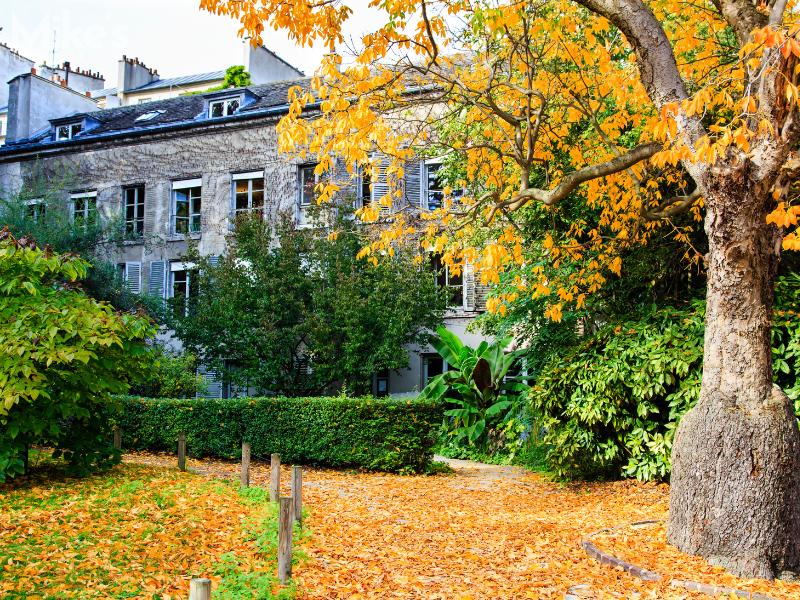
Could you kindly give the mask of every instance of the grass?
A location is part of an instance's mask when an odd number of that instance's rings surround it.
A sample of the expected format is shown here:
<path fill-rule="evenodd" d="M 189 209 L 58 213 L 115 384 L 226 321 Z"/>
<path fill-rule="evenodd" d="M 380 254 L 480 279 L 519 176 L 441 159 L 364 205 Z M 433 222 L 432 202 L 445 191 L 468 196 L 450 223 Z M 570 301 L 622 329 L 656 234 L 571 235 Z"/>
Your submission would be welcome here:
<path fill-rule="evenodd" d="M 104 473 L 81 479 L 66 478 L 57 463 L 34 457 L 32 474 L 0 487 L 0 597 L 5 599 L 116 598 L 143 598 L 167 600 L 187 597 L 191 577 L 210 577 L 214 585 L 214 598 L 232 600 L 242 598 L 292 598 L 295 594 L 294 586 L 280 586 L 276 580 L 277 514 L 261 490 L 251 489 L 241 493 L 235 485 L 165 468 L 122 464 Z"/>

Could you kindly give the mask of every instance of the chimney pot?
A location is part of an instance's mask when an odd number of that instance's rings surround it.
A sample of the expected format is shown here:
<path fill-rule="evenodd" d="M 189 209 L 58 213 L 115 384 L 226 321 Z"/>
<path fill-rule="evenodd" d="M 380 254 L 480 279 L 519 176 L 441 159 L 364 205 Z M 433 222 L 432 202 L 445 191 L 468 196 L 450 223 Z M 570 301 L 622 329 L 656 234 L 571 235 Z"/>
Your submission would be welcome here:
<path fill-rule="evenodd" d="M 60 82 L 61 86 L 63 87 L 67 87 L 67 83 L 66 80 L 62 79 Z"/>
<path fill-rule="evenodd" d="M 31 73 L 34 75 L 38 74 L 37 73 L 37 69 L 35 67 L 31 67 Z"/>

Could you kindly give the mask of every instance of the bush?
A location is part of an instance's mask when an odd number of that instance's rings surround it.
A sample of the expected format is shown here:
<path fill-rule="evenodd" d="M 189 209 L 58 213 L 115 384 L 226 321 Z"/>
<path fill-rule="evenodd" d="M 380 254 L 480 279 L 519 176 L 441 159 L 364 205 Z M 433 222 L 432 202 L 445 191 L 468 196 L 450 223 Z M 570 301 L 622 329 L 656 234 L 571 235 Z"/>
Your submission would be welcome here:
<path fill-rule="evenodd" d="M 32 444 L 54 447 L 55 456 L 64 455 L 72 471 L 79 474 L 114 463 L 119 458 L 107 437 L 114 394 L 126 393 L 148 367 L 150 353 L 146 340 L 156 334 L 148 319 L 138 315 L 115 312 L 110 305 L 88 297 L 78 286 L 88 271 L 88 263 L 71 254 L 57 254 L 47 247 L 39 248 L 28 238 L 15 239 L 5 228 L 0 234 L 0 348 L 0 459 L 0 481 L 24 473 L 27 465 L 27 451 Z"/>
<path fill-rule="evenodd" d="M 250 442 L 253 457 L 267 457 L 271 453 L 279 453 L 284 462 L 315 464 L 334 467 L 358 467 L 370 470 L 410 472 L 422 472 L 430 462 L 437 428 L 442 418 L 442 406 L 435 402 L 364 398 L 326 397 L 311 398 L 149 399 L 128 397 L 122 400 L 122 411 L 118 419 L 126 448 L 157 451 L 174 451 L 179 432 L 186 434 L 189 455 L 228 458 L 239 458 L 243 439 Z"/>
<path fill-rule="evenodd" d="M 535 425 L 543 431 L 543 441 L 548 447 L 546 459 L 549 469 L 562 478 L 583 478 L 632 476 L 642 480 L 663 480 L 669 476 L 672 443 L 679 420 L 694 404 L 699 396 L 702 370 L 705 304 L 699 301 L 684 309 L 663 308 L 637 320 L 607 326 L 574 347 L 552 357 L 544 366 L 528 394 Z M 800 324 L 797 319 L 800 302 L 800 275 L 790 275 L 779 280 L 776 289 L 776 309 L 772 335 L 774 380 L 793 401 L 795 413 L 800 414 Z"/>
<path fill-rule="evenodd" d="M 605 327 L 572 350 L 555 356 L 545 364 L 529 394 L 534 423 L 544 429 L 543 440 L 548 447 L 547 460 L 549 468 L 558 476 L 568 478 L 592 478 L 624 475 L 646 480 L 666 478 L 669 473 L 671 444 L 679 418 L 693 405 L 699 395 L 703 348 L 703 304 L 697 303 L 689 310 L 661 309 L 640 320 Z"/>

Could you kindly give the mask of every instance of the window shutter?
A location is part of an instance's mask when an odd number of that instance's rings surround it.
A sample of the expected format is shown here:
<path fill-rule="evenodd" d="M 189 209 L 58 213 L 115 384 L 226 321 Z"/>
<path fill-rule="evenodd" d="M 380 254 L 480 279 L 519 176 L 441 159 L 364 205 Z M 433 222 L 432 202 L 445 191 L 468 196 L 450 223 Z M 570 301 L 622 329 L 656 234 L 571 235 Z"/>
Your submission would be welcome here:
<path fill-rule="evenodd" d="M 152 295 L 163 298 L 166 296 L 166 261 L 151 261 L 149 266 L 148 289 L 149 294 Z"/>
<path fill-rule="evenodd" d="M 377 180 L 372 183 L 371 196 L 371 202 L 380 202 L 390 191 L 390 180 L 388 172 L 391 162 L 391 157 L 382 154 L 378 157 L 377 164 L 378 167 Z M 392 208 L 379 204 L 381 218 L 391 214 Z"/>
<path fill-rule="evenodd" d="M 209 258 L 209 262 L 212 267 L 216 267 L 219 263 L 220 257 L 219 255 L 211 255 Z"/>
<path fill-rule="evenodd" d="M 208 369 L 203 365 L 198 366 L 198 374 L 203 377 L 206 387 L 207 388 L 205 394 L 196 393 L 196 397 L 209 398 L 223 398 L 223 386 L 222 377 L 215 371 Z"/>
<path fill-rule="evenodd" d="M 411 206 L 419 207 L 422 206 L 421 198 L 422 194 L 421 184 L 422 178 L 421 174 L 422 165 L 421 161 L 415 160 L 413 161 L 407 161 L 405 165 L 405 198 L 407 203 Z"/>
<path fill-rule="evenodd" d="M 129 291 L 135 294 L 141 294 L 141 262 L 125 262 L 125 282 Z"/>
<path fill-rule="evenodd" d="M 464 300 L 464 309 L 467 311 L 476 311 L 476 281 L 474 268 L 471 263 L 465 263 L 463 270 L 463 284 L 464 288 L 463 292 Z"/>

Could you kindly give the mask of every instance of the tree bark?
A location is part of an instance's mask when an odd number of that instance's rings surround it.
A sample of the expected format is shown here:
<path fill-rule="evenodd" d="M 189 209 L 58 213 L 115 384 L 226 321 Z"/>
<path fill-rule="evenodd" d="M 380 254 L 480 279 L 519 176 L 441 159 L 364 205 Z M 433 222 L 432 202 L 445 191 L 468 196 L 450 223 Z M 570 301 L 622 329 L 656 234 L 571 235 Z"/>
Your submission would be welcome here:
<path fill-rule="evenodd" d="M 800 433 L 787 396 L 772 383 L 771 348 L 770 339 L 774 282 L 780 251 L 780 232 L 768 223 L 770 184 L 753 176 L 752 164 L 746 158 L 735 168 L 717 169 L 706 185 L 707 216 L 705 226 L 709 241 L 707 304 L 702 388 L 698 403 L 680 422 L 673 446 L 668 541 L 685 552 L 700 555 L 740 576 L 768 578 L 793 576 L 800 568 Z"/>

